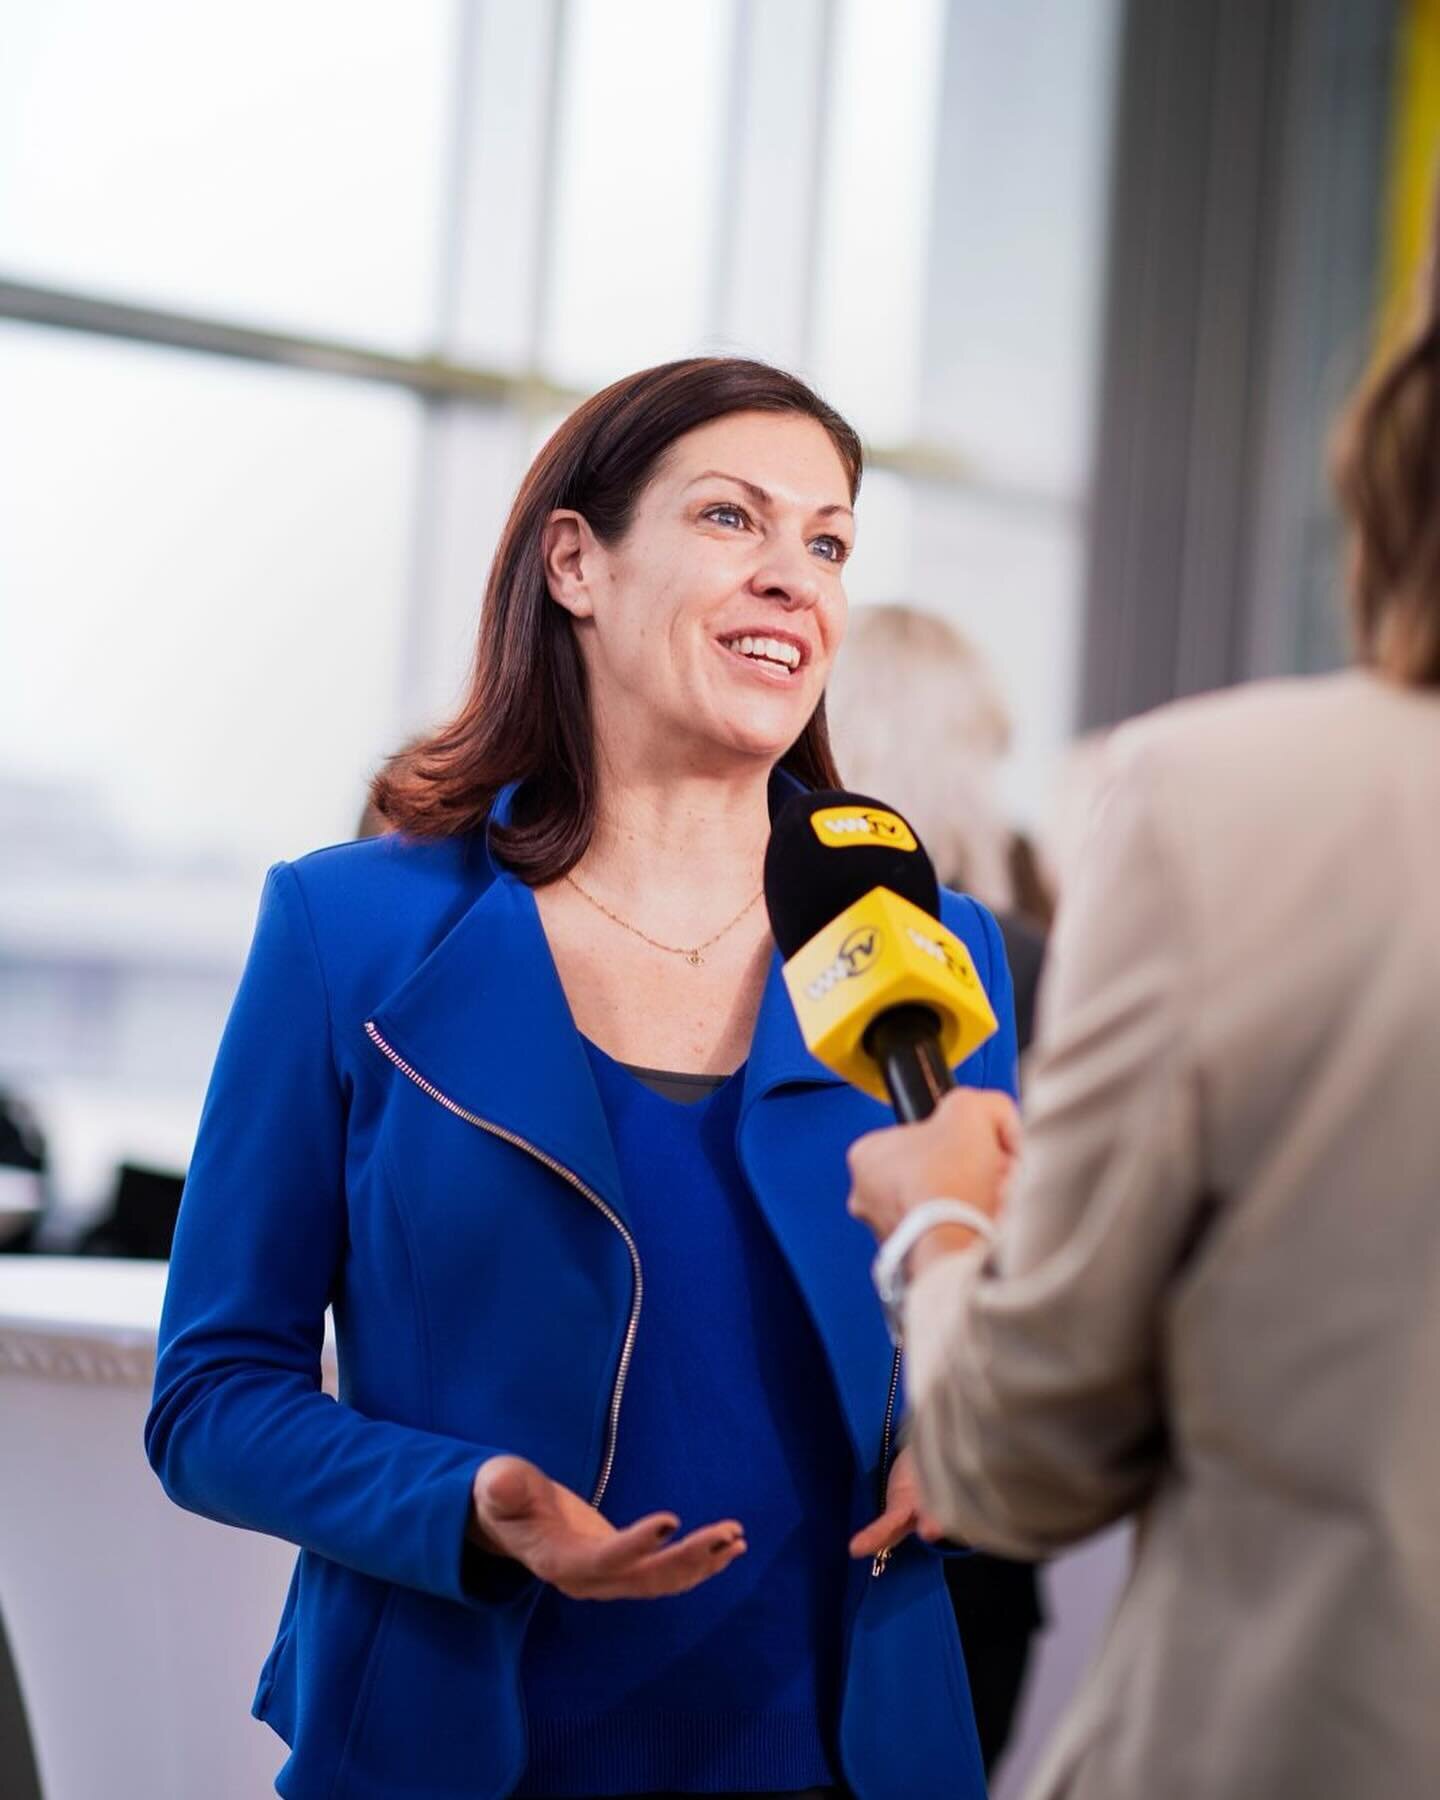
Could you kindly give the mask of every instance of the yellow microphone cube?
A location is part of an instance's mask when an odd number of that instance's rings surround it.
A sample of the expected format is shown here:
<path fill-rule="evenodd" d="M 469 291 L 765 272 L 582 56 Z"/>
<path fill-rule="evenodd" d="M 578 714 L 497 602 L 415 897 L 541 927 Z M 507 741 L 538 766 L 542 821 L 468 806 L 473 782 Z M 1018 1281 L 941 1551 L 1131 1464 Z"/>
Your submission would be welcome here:
<path fill-rule="evenodd" d="M 820 1062 L 851 1084 L 883 1102 L 888 1097 L 878 1065 L 864 1050 L 864 1035 L 873 1021 L 892 1006 L 914 1002 L 927 1006 L 938 1016 L 941 1049 L 949 1067 L 962 1062 L 994 1034 L 999 1027 L 966 945 L 929 913 L 885 887 L 875 887 L 825 926 L 785 963 L 783 973 L 808 1050 Z"/>

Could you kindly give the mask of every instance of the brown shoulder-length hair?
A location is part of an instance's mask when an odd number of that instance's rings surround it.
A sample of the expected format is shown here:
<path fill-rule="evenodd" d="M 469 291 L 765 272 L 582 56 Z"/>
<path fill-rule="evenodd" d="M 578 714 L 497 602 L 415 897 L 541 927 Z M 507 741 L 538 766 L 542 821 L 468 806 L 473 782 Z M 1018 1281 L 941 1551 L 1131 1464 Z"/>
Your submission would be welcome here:
<path fill-rule="evenodd" d="M 1440 187 L 1439 183 L 1416 320 L 1406 338 L 1361 387 L 1336 432 L 1334 466 L 1336 489 L 1352 526 L 1349 584 L 1353 630 L 1360 659 L 1393 679 L 1414 687 L 1440 685 Z"/>
<path fill-rule="evenodd" d="M 710 356 L 662 364 L 619 381 L 584 402 L 547 441 L 521 485 L 498 545 L 485 592 L 472 677 L 462 705 L 451 720 L 390 758 L 371 786 L 370 801 L 392 827 L 419 837 L 451 836 L 475 830 L 485 821 L 498 790 L 511 780 L 524 782 L 510 825 L 492 830 L 494 847 L 509 867 L 533 886 L 556 880 L 579 861 L 594 830 L 597 790 L 590 703 L 584 665 L 569 614 L 550 598 L 542 557 L 542 528 L 555 509 L 576 510 L 606 544 L 623 538 L 639 497 L 671 445 L 690 430 L 734 412 L 761 411 L 805 415 L 826 429 L 845 467 L 853 504 L 864 468 L 860 440 L 845 420 L 796 377 L 754 360 Z M 839 787 L 822 701 L 780 764 L 811 787 Z"/>

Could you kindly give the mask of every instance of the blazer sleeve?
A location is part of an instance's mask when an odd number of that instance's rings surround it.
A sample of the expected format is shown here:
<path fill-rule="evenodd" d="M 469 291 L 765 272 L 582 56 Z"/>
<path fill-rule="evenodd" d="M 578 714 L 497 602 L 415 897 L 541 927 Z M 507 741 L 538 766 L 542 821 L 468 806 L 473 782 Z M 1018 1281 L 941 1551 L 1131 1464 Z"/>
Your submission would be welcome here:
<path fill-rule="evenodd" d="M 997 1020 L 997 1031 L 984 1047 L 979 1086 L 1002 1090 L 1017 1100 L 1019 1093 L 1018 1041 L 1013 978 L 1000 929 L 994 917 L 987 909 L 977 906 L 982 922 L 988 955 L 988 966 L 985 979 L 986 992 Z"/>
<path fill-rule="evenodd" d="M 492 1563 L 465 1540 L 474 1472 L 494 1449 L 365 1416 L 321 1392 L 325 1311 L 346 1252 L 347 1220 L 344 1174 L 347 1099 L 332 1054 L 328 1001 L 303 896 L 293 870 L 281 863 L 269 872 L 252 947 L 214 1068 L 179 1215 L 161 1324 L 153 1399 L 145 1430 L 145 1452 L 171 1499 L 208 1518 L 274 1535 L 380 1579 L 475 1604 L 488 1592 Z"/>
<path fill-rule="evenodd" d="M 1184 893 L 1166 851 L 1142 760 L 1131 757 L 1118 773 L 1090 838 L 1086 860 L 1061 911 L 1041 1005 L 1040 1042 L 1027 1096 L 1026 1138 L 1017 1186 L 992 1253 L 980 1246 L 932 1265 L 912 1286 L 905 1317 L 914 1443 L 927 1502 L 954 1536 L 1003 1554 L 1038 1557 L 1085 1536 L 1144 1502 L 1164 1456 L 1158 1343 L 1166 1291 L 1204 1219 L 1194 967 Z"/>

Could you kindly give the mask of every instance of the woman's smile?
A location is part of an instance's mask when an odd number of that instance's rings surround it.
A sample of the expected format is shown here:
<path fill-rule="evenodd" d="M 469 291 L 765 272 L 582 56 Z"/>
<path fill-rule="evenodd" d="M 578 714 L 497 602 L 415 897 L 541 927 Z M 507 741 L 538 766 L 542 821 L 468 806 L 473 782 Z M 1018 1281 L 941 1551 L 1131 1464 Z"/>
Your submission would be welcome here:
<path fill-rule="evenodd" d="M 810 659 L 809 650 L 803 641 L 789 633 L 744 631 L 728 633 L 714 641 L 738 675 L 742 669 L 750 676 L 780 687 L 790 687 L 798 684 L 801 670 Z"/>

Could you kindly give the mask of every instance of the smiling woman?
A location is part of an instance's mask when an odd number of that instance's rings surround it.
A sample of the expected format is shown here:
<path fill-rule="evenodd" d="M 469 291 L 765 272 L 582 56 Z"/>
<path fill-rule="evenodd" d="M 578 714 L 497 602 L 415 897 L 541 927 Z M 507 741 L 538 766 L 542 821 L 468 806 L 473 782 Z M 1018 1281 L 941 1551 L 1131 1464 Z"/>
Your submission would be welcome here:
<path fill-rule="evenodd" d="M 603 638 L 607 665 L 625 654 L 633 671 L 636 642 L 660 627 L 656 592 L 665 590 L 669 608 L 703 606 L 707 577 L 731 616 L 714 618 L 716 647 L 777 635 L 815 665 L 770 726 L 784 737 L 775 758 L 807 785 L 832 786 L 836 778 L 822 709 L 824 680 L 844 619 L 838 572 L 853 542 L 853 507 L 864 467 L 859 439 L 845 421 L 799 380 L 767 365 L 743 359 L 706 357 L 667 364 L 617 382 L 579 407 L 546 443 L 520 490 L 491 568 L 469 693 L 454 720 L 394 758 L 374 784 L 372 799 L 384 816 L 411 835 L 442 836 L 477 826 L 507 781 L 526 783 L 515 821 L 496 836 L 509 864 L 528 880 L 554 880 L 580 860 L 594 830 L 597 789 L 591 712 L 607 670 L 585 646 Z M 805 554 L 829 567 L 809 576 L 805 591 L 830 572 L 836 598 L 824 646 L 789 621 L 784 579 L 772 584 L 776 546 L 791 557 L 797 535 Z M 628 568 L 642 571 L 641 586 L 622 589 L 630 618 L 595 613 L 592 594 L 574 587 L 602 563 L 613 582 Z M 768 487 L 752 477 L 751 460 L 778 471 Z M 596 629 L 572 630 L 564 612 Z M 673 593 L 682 567 L 684 594 Z"/>
<path fill-rule="evenodd" d="M 871 1283 L 865 1234 L 846 1213 L 846 1147 L 883 1109 L 834 1080 L 803 1048 L 759 900 L 771 807 L 801 785 L 838 785 L 824 724 L 824 687 L 843 633 L 861 449 L 847 424 L 795 378 L 751 361 L 706 358 L 646 370 L 588 401 L 551 438 L 521 487 L 490 576 L 470 692 L 453 720 L 391 761 L 373 792 L 393 831 L 273 870 L 249 964 L 222 1046 L 178 1224 L 147 1449 L 169 1492 L 184 1506 L 301 1544 L 297 1576 L 255 1708 L 292 1746 L 280 1792 L 502 1796 L 863 1793 L 867 1800 L 979 1800 L 984 1787 L 960 1652 L 937 1555 L 919 1540 L 911 1458 L 894 1450 L 900 1372 Z M 1003 1028 L 958 1078 L 1012 1088 L 1014 1045 L 1008 978 L 994 923 L 973 901 L 948 895 L 944 919 L 970 946 Z M 319 1391 L 326 1300 L 334 1303 L 342 1400 Z"/>

